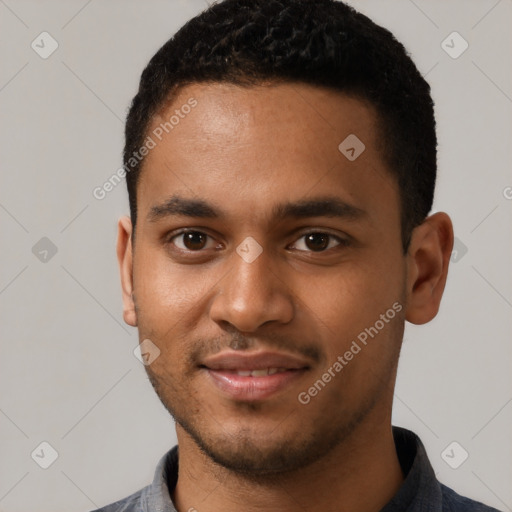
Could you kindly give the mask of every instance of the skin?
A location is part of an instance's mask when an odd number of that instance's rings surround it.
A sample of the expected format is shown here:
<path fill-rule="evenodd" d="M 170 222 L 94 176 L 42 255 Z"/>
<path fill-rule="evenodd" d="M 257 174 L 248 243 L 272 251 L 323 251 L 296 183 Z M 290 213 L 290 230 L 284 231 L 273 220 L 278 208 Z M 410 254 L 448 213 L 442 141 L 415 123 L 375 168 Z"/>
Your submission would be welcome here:
<path fill-rule="evenodd" d="M 401 242 L 400 205 L 398 185 L 379 151 L 375 111 L 370 105 L 336 92 L 304 84 L 284 83 L 245 88 L 227 84 L 195 84 L 187 86 L 155 117 L 150 131 L 193 96 L 199 104 L 147 155 L 137 190 L 138 215 L 134 243 L 130 218 L 120 218 L 117 249 L 123 290 L 124 318 L 129 325 L 138 327 L 140 341 L 149 338 L 162 352 L 145 370 L 161 400 L 175 418 L 180 458 L 178 482 L 172 497 L 178 511 L 280 510 L 379 511 L 393 496 L 404 481 L 392 438 L 391 417 L 393 391 L 405 319 L 416 324 L 426 323 L 436 316 L 446 280 L 453 239 L 452 223 L 444 212 L 430 216 L 414 230 L 408 253 L 404 254 Z M 275 349 L 309 358 L 309 369 L 278 393 L 254 404 L 228 399 L 214 386 L 197 361 L 229 347 L 248 352 Z M 353 340 L 397 302 L 403 309 L 305 406 L 297 400 L 298 393 L 308 390 L 350 347 Z M 361 210 L 360 215 L 338 217 L 312 212 L 306 217 L 275 218 L 272 214 L 277 203 L 318 199 L 332 196 Z M 151 221 L 151 209 L 175 196 L 204 201 L 223 214 L 219 219 L 165 214 Z M 349 161 L 337 147 L 350 134 L 356 134 L 367 149 L 354 161 Z M 262 248 L 261 254 L 249 264 L 235 250 L 250 235 Z M 185 227 L 202 232 L 190 243 L 176 232 Z M 312 232 L 332 235 L 313 239 L 313 244 L 305 235 Z"/>

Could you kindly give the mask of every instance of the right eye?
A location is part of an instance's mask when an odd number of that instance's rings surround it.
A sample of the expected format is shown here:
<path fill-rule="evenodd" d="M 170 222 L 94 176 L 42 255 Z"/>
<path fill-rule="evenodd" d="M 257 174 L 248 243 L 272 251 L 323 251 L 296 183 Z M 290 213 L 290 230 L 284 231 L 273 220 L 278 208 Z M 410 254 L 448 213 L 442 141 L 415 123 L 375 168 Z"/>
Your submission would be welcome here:
<path fill-rule="evenodd" d="M 173 234 L 166 242 L 172 244 L 180 250 L 187 252 L 197 252 L 205 249 L 214 248 L 215 244 L 213 238 L 203 232 L 191 230 L 188 230 Z"/>

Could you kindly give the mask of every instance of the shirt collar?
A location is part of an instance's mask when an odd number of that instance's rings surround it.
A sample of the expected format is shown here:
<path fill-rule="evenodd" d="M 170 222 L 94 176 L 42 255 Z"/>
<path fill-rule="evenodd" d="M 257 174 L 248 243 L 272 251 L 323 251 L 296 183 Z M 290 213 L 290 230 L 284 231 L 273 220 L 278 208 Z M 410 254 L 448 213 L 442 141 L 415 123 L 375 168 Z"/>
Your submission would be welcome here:
<path fill-rule="evenodd" d="M 400 427 L 393 427 L 393 433 L 397 454 L 404 476 L 404 480 L 398 491 L 389 503 L 380 512 L 435 512 L 442 510 L 442 491 L 429 460 L 425 448 L 417 435 L 410 431 Z"/>
<path fill-rule="evenodd" d="M 174 506 L 171 498 L 171 494 L 176 485 L 178 476 L 178 446 L 175 446 L 164 455 L 160 460 L 155 471 L 155 475 L 152 484 L 145 488 L 141 497 L 141 507 L 144 512 L 177 512 Z"/>

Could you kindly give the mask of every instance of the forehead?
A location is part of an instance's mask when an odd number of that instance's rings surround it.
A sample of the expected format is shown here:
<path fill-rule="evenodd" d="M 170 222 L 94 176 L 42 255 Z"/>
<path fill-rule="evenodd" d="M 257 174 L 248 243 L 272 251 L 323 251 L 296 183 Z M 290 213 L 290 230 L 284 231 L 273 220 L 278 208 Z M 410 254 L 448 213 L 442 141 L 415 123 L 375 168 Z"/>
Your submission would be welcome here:
<path fill-rule="evenodd" d="M 297 140 L 306 143 L 305 150 L 314 146 L 316 156 L 337 149 L 337 143 L 333 149 L 332 141 L 342 136 L 348 129 L 365 137 L 371 146 L 375 143 L 377 117 L 374 108 L 367 102 L 330 89 L 299 83 L 269 83 L 265 85 L 243 87 L 227 83 L 199 83 L 184 87 L 163 106 L 151 122 L 150 132 L 165 130 L 162 137 L 172 134 L 178 144 L 193 143 L 195 150 L 199 149 L 196 144 L 198 140 L 206 143 L 223 138 L 232 142 L 248 143 L 273 139 L 278 135 L 280 144 L 288 143 L 281 150 L 297 149 Z M 198 104 L 192 108 L 186 106 L 193 102 Z M 165 124 L 171 120 L 172 128 Z"/>
<path fill-rule="evenodd" d="M 223 203 L 225 207 L 250 209 L 253 216 L 266 208 L 270 211 L 275 205 L 275 199 L 295 200 L 316 194 L 325 195 L 334 193 L 346 202 L 375 209 L 375 202 L 397 202 L 396 185 L 383 160 L 380 150 L 376 112 L 367 103 L 332 90 L 296 83 L 286 83 L 244 87 L 223 83 L 193 84 L 182 89 L 153 119 L 147 134 L 155 144 L 145 159 L 137 193 L 139 210 L 148 212 L 154 203 L 176 194 Z"/>

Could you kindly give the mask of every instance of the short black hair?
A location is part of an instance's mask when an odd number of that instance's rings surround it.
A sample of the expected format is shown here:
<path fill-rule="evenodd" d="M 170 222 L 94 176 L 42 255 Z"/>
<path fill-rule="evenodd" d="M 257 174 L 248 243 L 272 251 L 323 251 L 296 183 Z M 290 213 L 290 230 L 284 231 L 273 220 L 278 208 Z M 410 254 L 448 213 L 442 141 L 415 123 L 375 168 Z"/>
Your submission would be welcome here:
<path fill-rule="evenodd" d="M 436 138 L 434 108 L 429 85 L 421 75 L 402 44 L 389 31 L 339 0 L 225 0 L 214 4 L 188 22 L 158 50 L 142 73 L 139 89 L 131 104 L 126 121 L 124 159 L 132 222 L 135 228 L 137 216 L 136 189 L 144 159 L 133 157 L 143 145 L 153 117 L 182 88 L 193 83 L 224 82 L 246 87 L 271 82 L 298 82 L 330 88 L 370 103 L 377 111 L 379 145 L 388 168 L 396 176 L 400 192 L 402 241 L 404 253 L 409 246 L 412 230 L 424 220 L 432 206 L 436 176 Z"/>

